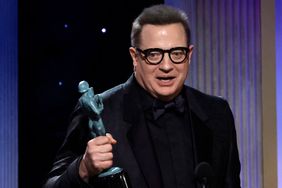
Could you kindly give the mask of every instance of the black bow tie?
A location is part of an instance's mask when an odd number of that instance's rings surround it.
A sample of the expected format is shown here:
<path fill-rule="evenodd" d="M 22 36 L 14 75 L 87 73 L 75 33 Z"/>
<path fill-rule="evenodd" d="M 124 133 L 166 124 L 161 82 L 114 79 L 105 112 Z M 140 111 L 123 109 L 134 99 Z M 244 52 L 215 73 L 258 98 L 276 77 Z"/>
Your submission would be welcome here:
<path fill-rule="evenodd" d="M 154 120 L 158 119 L 161 116 L 167 111 L 171 110 L 174 111 L 182 113 L 184 112 L 184 105 L 185 101 L 183 97 L 180 95 L 173 100 L 169 102 L 165 102 L 157 100 L 154 101 L 153 106 L 153 114 Z"/>

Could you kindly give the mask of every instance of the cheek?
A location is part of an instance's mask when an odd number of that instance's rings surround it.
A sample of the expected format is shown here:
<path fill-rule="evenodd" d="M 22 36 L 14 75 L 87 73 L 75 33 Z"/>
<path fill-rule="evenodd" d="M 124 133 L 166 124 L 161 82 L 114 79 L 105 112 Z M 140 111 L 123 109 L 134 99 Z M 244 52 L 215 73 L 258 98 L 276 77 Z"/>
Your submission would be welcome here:
<path fill-rule="evenodd" d="M 141 81 L 145 86 L 148 81 L 149 83 L 149 79 L 150 80 L 152 76 L 152 72 L 149 67 L 146 67 L 146 65 L 140 64 L 141 63 L 137 64 L 136 69 L 136 76 L 138 77 L 139 81 Z"/>
<path fill-rule="evenodd" d="M 179 80 L 179 84 L 180 84 L 184 83 L 188 76 L 188 74 L 189 66 L 183 66 L 183 67 L 178 69 Z"/>
<path fill-rule="evenodd" d="M 154 69 L 155 71 L 154 67 L 146 64 L 139 64 L 138 66 L 140 72 L 144 77 L 145 75 L 145 79 L 148 77 L 152 77 L 154 74 Z"/>
<path fill-rule="evenodd" d="M 183 66 L 178 67 L 177 70 L 179 74 L 183 75 L 187 75 L 189 67 L 188 65 L 188 61 L 185 65 L 184 63 Z"/>

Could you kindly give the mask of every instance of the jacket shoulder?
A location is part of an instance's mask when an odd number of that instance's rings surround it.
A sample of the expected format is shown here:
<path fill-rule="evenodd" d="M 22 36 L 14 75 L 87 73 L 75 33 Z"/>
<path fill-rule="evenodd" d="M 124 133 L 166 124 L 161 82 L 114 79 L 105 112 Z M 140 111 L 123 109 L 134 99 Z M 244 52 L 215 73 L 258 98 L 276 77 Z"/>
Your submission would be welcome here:
<path fill-rule="evenodd" d="M 186 87 L 186 91 L 187 91 L 192 94 L 198 99 L 210 101 L 217 102 L 224 102 L 224 101 L 226 102 L 227 101 L 224 97 L 220 96 L 213 95 L 205 93 L 197 89 L 193 88 L 189 86 L 184 86 Z"/>
<path fill-rule="evenodd" d="M 121 97 L 123 97 L 125 93 L 127 93 L 131 90 L 134 84 L 133 83 L 133 76 L 131 76 L 126 82 L 122 83 L 111 88 L 99 94 L 100 96 L 103 100 L 103 102 L 109 102 L 107 101 L 122 99 Z"/>
<path fill-rule="evenodd" d="M 119 84 L 121 85 L 118 85 L 103 92 L 99 94 L 100 98 L 101 96 L 103 100 L 106 100 L 113 96 L 120 95 L 123 90 L 124 86 L 124 84 Z"/>
<path fill-rule="evenodd" d="M 205 93 L 192 87 L 186 86 L 186 94 L 187 92 L 189 102 L 195 105 L 195 104 L 201 108 L 207 114 L 222 113 L 226 113 L 226 109 L 227 110 L 229 111 L 229 107 L 230 109 L 228 102 L 225 98 L 221 96 L 217 96 Z"/>

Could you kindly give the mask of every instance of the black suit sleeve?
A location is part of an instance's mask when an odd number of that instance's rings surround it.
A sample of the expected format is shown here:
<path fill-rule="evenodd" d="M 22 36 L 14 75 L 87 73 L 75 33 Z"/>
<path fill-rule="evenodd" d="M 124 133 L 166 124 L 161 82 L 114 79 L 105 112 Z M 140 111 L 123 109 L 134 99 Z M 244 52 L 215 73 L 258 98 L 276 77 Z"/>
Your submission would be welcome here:
<path fill-rule="evenodd" d="M 63 143 L 57 154 L 52 168 L 47 177 L 47 180 L 43 188 L 87 188 L 91 187 L 81 179 L 78 172 L 79 170 L 79 166 L 81 159 L 86 147 L 86 145 L 89 139 L 88 122 L 88 118 L 81 111 L 78 107 L 77 107 L 72 116 L 70 124 L 68 128 L 67 134 Z"/>
<path fill-rule="evenodd" d="M 227 105 L 226 112 L 227 118 L 229 122 L 228 122 L 230 126 L 230 140 L 229 151 L 227 167 L 227 171 L 225 181 L 225 188 L 240 188 L 240 174 L 241 166 L 239 158 L 237 142 L 235 126 L 234 122 L 234 118 L 230 108 L 228 104 Z"/>

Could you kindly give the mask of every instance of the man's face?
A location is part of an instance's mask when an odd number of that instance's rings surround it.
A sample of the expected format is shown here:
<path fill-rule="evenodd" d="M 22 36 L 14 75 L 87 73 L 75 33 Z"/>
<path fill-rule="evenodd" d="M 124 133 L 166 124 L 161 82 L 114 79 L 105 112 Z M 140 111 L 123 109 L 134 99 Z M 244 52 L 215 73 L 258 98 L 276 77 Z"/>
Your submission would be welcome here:
<path fill-rule="evenodd" d="M 169 57 L 169 53 L 164 53 L 164 56 L 162 60 L 159 64 L 155 65 L 148 64 L 140 52 L 138 52 L 135 48 L 131 47 L 130 52 L 133 62 L 135 76 L 139 84 L 152 95 L 156 98 L 165 101 L 171 100 L 179 94 L 182 88 L 188 73 L 189 66 L 191 58 L 193 47 L 192 45 L 188 46 L 185 31 L 183 27 L 179 22 L 175 24 L 161 25 L 144 25 L 141 34 L 141 43 L 139 47 L 141 50 L 145 50 L 149 48 L 159 48 L 164 50 L 168 50 L 172 48 L 179 47 L 188 47 L 189 51 L 187 57 L 183 63 L 178 64 L 174 64 Z"/>

